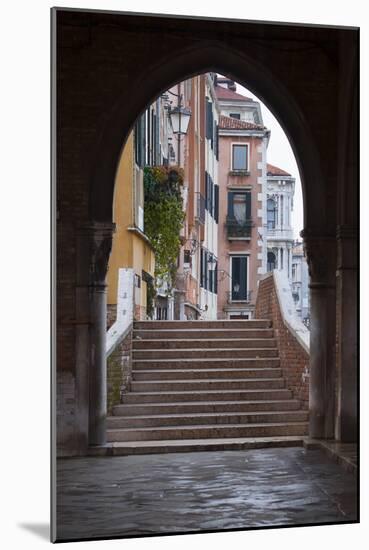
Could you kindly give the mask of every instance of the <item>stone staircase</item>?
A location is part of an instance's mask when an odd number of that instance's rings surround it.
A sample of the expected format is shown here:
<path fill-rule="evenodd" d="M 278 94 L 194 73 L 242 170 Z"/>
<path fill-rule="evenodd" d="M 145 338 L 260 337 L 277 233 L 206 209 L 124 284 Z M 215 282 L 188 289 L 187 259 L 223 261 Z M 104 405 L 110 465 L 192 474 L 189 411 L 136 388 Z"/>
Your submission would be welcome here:
<path fill-rule="evenodd" d="M 133 363 L 131 391 L 123 396 L 123 403 L 114 407 L 113 416 L 109 417 L 107 437 L 114 454 L 119 454 L 248 448 L 261 446 L 302 444 L 308 428 L 308 413 L 299 408 L 299 402 L 293 399 L 290 391 L 286 387 L 279 364 L 278 350 L 270 320 L 220 320 L 216 321 L 145 321 L 134 323 L 133 344 Z"/>

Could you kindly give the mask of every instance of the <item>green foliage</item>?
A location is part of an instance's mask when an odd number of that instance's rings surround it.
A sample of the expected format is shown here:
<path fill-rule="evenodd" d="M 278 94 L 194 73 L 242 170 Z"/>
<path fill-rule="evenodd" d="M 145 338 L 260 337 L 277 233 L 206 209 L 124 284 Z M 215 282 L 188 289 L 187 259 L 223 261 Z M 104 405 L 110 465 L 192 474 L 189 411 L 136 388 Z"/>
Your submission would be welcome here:
<path fill-rule="evenodd" d="M 177 259 L 180 248 L 180 232 L 184 219 L 183 204 L 180 187 L 183 183 L 183 173 L 180 168 L 162 166 L 158 167 L 145 167 L 144 172 L 144 183 L 145 197 L 144 220 L 145 233 L 149 238 L 155 251 L 155 278 L 161 282 L 167 282 L 169 289 L 173 288 L 177 267 Z"/>

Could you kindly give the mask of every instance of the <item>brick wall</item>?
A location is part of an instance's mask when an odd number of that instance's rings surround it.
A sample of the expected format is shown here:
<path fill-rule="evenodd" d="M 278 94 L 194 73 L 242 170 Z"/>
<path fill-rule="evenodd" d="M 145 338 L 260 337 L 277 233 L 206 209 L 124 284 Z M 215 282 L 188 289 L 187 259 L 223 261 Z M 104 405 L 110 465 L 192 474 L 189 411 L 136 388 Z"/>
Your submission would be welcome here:
<path fill-rule="evenodd" d="M 112 413 L 113 406 L 119 404 L 121 401 L 121 395 L 129 390 L 131 380 L 132 360 L 132 329 L 111 354 L 108 358 L 107 363 L 107 406 L 108 416 Z"/>
<path fill-rule="evenodd" d="M 107 330 L 109 330 L 116 320 L 117 312 L 117 305 L 115 304 L 108 304 L 107 307 Z"/>
<path fill-rule="evenodd" d="M 286 380 L 287 387 L 292 390 L 294 398 L 300 401 L 302 408 L 308 409 L 309 397 L 309 379 L 307 375 L 309 367 L 309 355 L 305 350 L 297 339 L 284 322 L 275 286 L 274 277 L 271 275 L 260 281 L 257 296 L 255 314 L 255 318 L 262 319 L 271 319 L 279 351 L 281 369 Z"/>

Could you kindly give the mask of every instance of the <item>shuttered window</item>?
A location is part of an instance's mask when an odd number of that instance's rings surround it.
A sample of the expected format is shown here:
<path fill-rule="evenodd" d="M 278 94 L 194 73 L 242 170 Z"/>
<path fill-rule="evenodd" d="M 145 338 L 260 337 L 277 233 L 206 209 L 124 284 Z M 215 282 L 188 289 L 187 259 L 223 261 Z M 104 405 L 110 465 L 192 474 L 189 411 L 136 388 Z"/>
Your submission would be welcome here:
<path fill-rule="evenodd" d="M 208 100 L 206 100 L 206 138 L 210 140 L 211 142 L 211 146 L 213 146 L 213 125 L 214 121 L 213 120 L 213 116 L 212 103 Z"/>
<path fill-rule="evenodd" d="M 219 187 L 218 185 L 214 185 L 214 214 L 213 216 L 216 223 L 218 223 L 219 217 Z"/>

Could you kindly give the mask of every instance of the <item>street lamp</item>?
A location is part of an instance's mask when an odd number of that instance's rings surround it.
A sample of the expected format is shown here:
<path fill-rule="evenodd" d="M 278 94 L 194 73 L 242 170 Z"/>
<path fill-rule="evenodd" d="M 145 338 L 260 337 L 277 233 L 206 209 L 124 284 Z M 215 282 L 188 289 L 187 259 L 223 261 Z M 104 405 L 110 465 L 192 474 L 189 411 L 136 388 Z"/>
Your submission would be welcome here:
<path fill-rule="evenodd" d="M 188 108 L 180 106 L 181 95 L 180 97 L 179 105 L 169 110 L 169 115 L 173 132 L 180 140 L 180 136 L 187 134 L 188 127 L 191 115 L 191 110 Z"/>
<path fill-rule="evenodd" d="M 182 105 L 183 95 L 181 94 L 177 94 L 169 90 L 167 92 L 172 95 L 178 98 L 178 102 L 176 106 L 172 108 L 170 107 L 168 111 L 170 121 L 173 133 L 178 141 L 178 164 L 180 167 L 180 141 L 181 137 L 187 134 L 188 127 L 191 115 L 191 109 Z"/>

